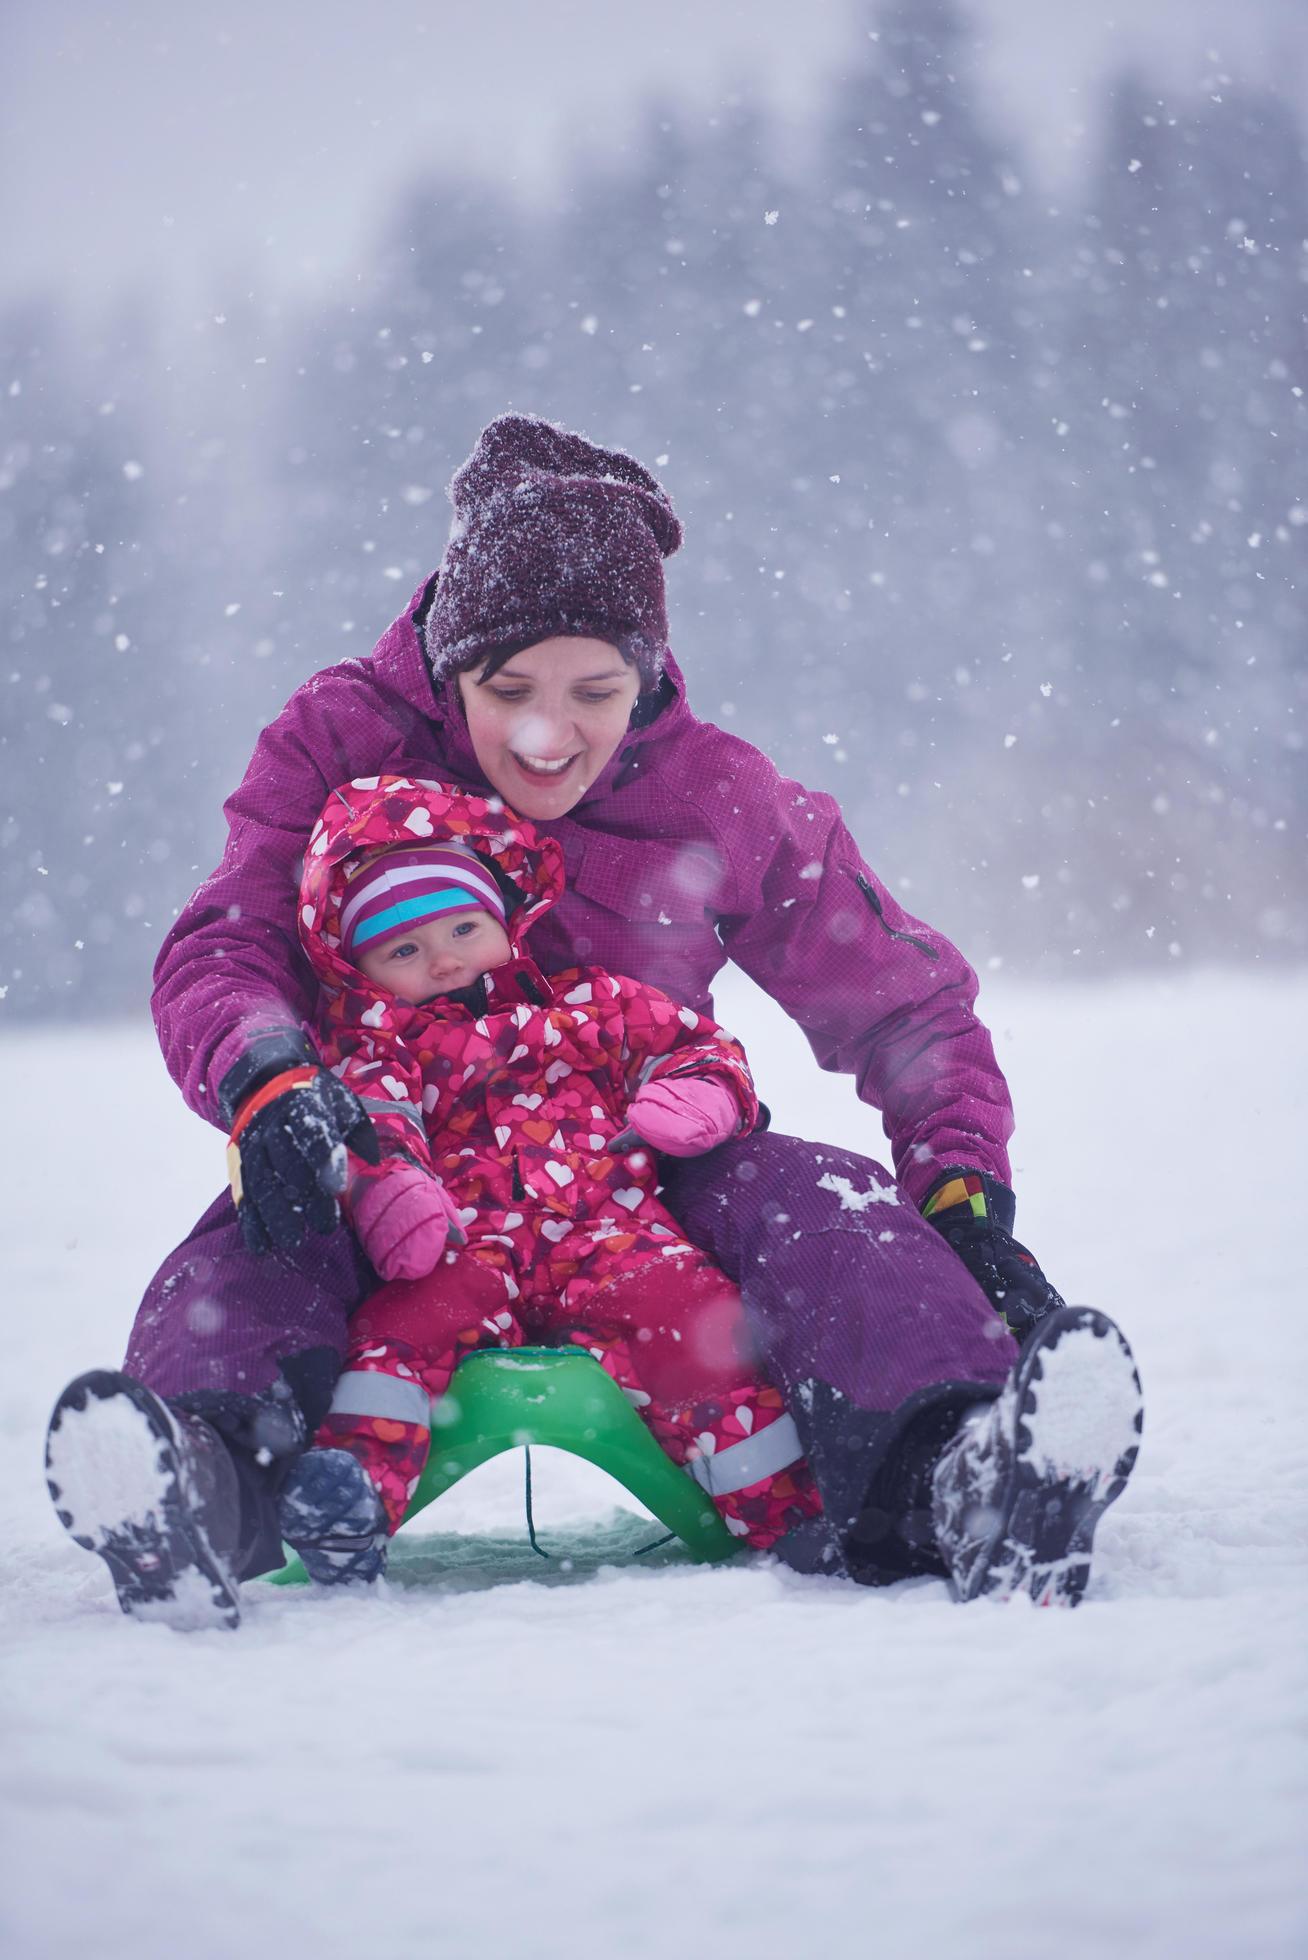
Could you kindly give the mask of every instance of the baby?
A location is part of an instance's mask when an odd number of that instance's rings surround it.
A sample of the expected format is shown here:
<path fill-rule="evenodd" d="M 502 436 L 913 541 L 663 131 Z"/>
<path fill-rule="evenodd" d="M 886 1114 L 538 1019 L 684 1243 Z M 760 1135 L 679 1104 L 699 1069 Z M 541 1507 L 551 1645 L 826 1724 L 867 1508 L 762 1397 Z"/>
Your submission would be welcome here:
<path fill-rule="evenodd" d="M 739 1294 L 658 1203 L 654 1151 L 693 1156 L 753 1127 L 759 1110 L 743 1051 L 711 1020 L 632 980 L 585 967 L 545 977 L 522 949 L 526 933 L 563 891 L 561 850 L 497 802 L 433 782 L 382 776 L 335 790 L 311 836 L 301 888 L 301 938 L 322 984 L 316 1038 L 325 1061 L 363 1101 L 381 1144 L 376 1166 L 351 1157 L 345 1207 L 382 1285 L 352 1317 L 350 1347 L 326 1422 L 281 1489 L 281 1528 L 317 1581 L 376 1578 L 428 1457 L 433 1403 L 445 1393 L 458 1361 L 475 1347 L 581 1343 L 621 1385 L 666 1452 L 697 1478 L 737 1537 L 765 1548 L 820 1508 L 792 1420 L 749 1356 Z"/>

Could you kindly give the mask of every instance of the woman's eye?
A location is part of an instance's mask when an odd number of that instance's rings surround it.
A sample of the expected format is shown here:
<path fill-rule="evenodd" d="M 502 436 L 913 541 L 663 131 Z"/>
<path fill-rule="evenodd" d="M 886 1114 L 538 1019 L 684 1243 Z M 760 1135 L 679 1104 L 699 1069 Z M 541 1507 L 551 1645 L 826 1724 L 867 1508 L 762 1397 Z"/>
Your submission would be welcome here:
<path fill-rule="evenodd" d="M 578 698 L 586 705 L 598 705 L 608 702 L 615 698 L 617 690 L 608 690 L 606 691 L 584 691 L 580 693 Z"/>
<path fill-rule="evenodd" d="M 491 687 L 489 691 L 497 700 L 507 703 L 517 703 L 527 698 L 527 690 L 522 688 L 505 688 Z"/>

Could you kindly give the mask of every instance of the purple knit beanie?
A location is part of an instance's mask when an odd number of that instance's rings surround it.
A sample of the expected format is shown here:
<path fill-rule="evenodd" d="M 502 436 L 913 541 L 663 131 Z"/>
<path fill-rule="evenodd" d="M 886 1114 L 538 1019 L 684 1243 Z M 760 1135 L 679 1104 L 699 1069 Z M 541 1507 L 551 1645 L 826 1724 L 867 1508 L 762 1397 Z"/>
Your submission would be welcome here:
<path fill-rule="evenodd" d="M 474 667 L 501 647 L 520 648 L 559 634 L 610 641 L 637 662 L 645 688 L 657 681 L 668 640 L 662 561 L 679 547 L 683 533 L 668 496 L 650 473 L 624 452 L 602 449 L 578 435 L 536 417 L 506 414 L 490 423 L 448 488 L 455 515 L 426 629 L 428 656 L 435 680 Z"/>

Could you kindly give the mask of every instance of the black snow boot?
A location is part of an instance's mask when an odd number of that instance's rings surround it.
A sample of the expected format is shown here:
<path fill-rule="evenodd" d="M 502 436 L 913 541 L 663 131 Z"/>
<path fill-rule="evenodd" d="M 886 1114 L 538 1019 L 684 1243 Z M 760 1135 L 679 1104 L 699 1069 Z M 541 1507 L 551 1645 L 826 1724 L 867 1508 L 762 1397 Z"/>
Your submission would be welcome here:
<path fill-rule="evenodd" d="M 384 1576 L 388 1547 L 387 1522 L 381 1498 L 361 1463 L 345 1449 L 312 1449 L 297 1460 L 282 1485 L 277 1502 L 283 1539 L 298 1553 L 311 1580 L 322 1585 L 367 1584 Z"/>
<path fill-rule="evenodd" d="M 237 1582 L 232 1574 L 238 1558 L 240 1507 L 237 1473 L 224 1442 L 201 1417 L 176 1411 L 144 1385 L 117 1371 L 93 1370 L 74 1379 L 59 1397 L 49 1424 L 46 1447 L 47 1484 L 60 1521 L 80 1546 L 104 1558 L 125 1613 L 183 1630 L 237 1627 L 240 1617 Z"/>
<path fill-rule="evenodd" d="M 1091 1309 L 1062 1307 L 1039 1321 L 997 1399 L 968 1413 L 941 1453 L 931 1481 L 934 1535 L 959 1601 L 1026 1593 L 1039 1605 L 1076 1606 L 1087 1587 L 1094 1531 L 1105 1509 L 1121 1494 L 1137 1458 L 1144 1406 L 1131 1351 L 1111 1319 Z"/>

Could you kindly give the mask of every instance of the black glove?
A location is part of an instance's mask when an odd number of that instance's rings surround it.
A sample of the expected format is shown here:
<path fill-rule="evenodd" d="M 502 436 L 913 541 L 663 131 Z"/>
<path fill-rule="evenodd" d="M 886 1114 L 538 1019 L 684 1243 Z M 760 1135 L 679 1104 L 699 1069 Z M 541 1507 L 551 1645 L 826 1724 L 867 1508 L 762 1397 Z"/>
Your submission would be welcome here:
<path fill-rule="evenodd" d="M 1009 1188 L 987 1174 L 965 1169 L 950 1169 L 933 1185 L 923 1204 L 923 1215 L 943 1236 L 983 1290 L 1012 1334 L 1021 1342 L 1047 1313 L 1066 1305 L 1059 1293 L 1051 1286 L 1032 1254 L 1012 1237 L 1016 1198 Z"/>
<path fill-rule="evenodd" d="M 347 1180 L 349 1152 L 371 1165 L 379 1161 L 379 1140 L 360 1101 L 334 1074 L 318 1065 L 282 1069 L 248 1096 L 237 1113 L 228 1152 L 233 1191 L 245 1244 L 255 1255 L 274 1247 L 289 1251 L 300 1245 L 307 1227 L 326 1235 L 336 1228 L 339 1218 L 338 1196 Z"/>

